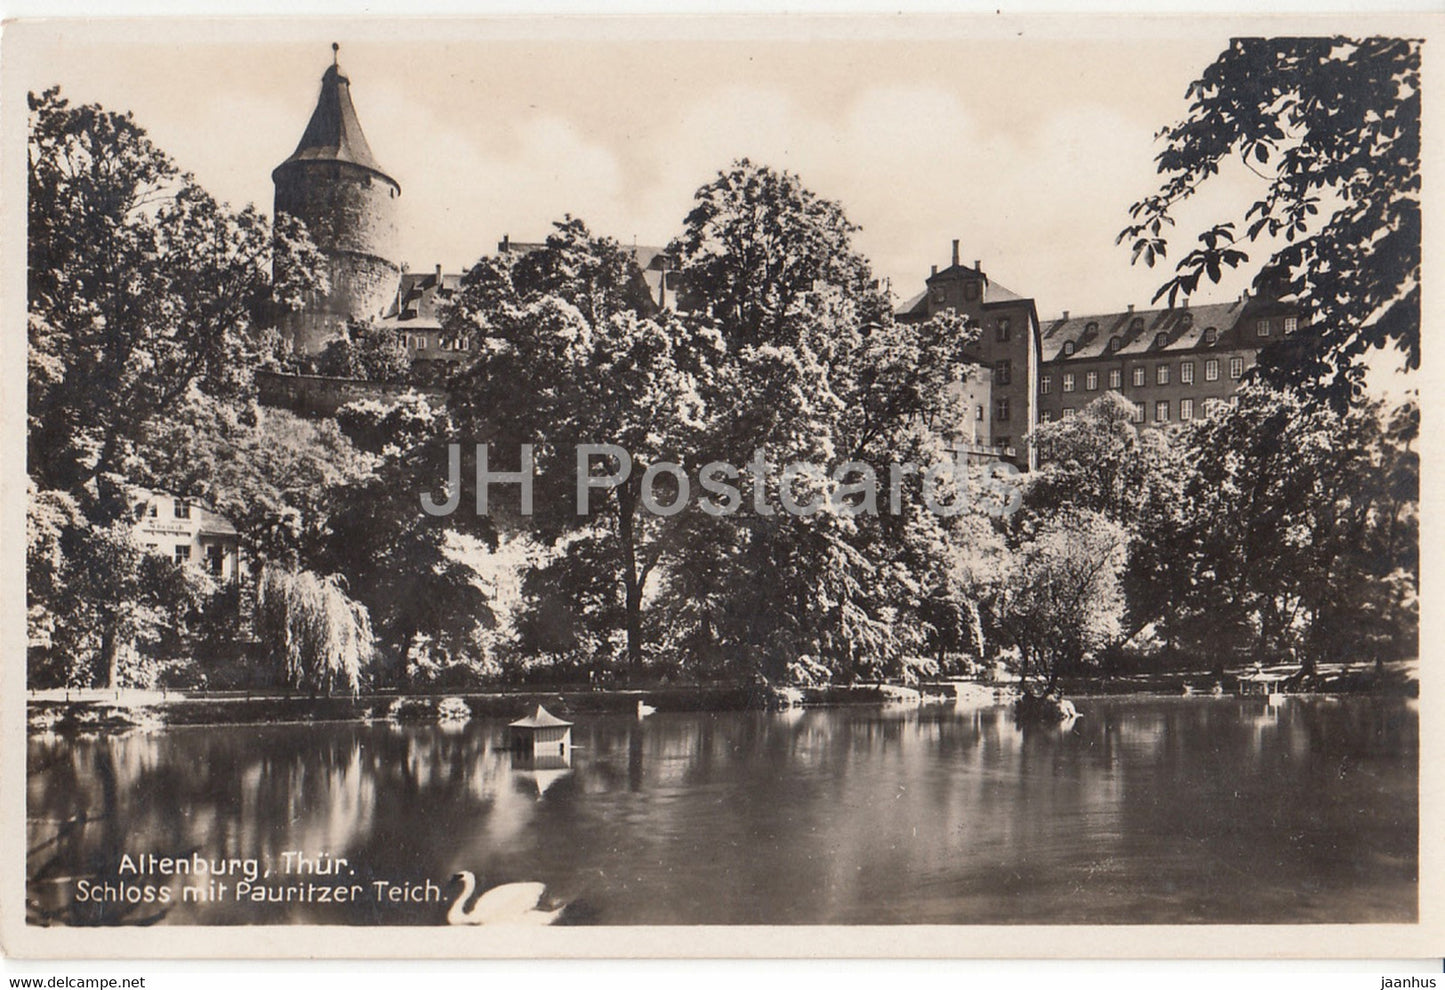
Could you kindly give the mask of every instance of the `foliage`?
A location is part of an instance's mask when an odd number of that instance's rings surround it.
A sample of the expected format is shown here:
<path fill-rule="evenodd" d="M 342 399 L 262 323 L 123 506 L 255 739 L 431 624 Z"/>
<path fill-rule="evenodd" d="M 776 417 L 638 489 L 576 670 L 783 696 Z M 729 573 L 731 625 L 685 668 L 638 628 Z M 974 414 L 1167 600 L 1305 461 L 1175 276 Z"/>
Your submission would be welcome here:
<path fill-rule="evenodd" d="M 1131 208 L 1132 222 L 1118 237 L 1132 245 L 1133 260 L 1152 265 L 1165 257 L 1174 208 L 1198 193 L 1233 156 L 1267 180 L 1266 190 L 1240 217 L 1252 242 L 1264 234 L 1285 240 L 1254 278 L 1261 294 L 1292 297 L 1305 312 L 1300 332 L 1261 351 L 1259 368 L 1266 380 L 1281 385 L 1304 386 L 1330 399 L 1339 411 L 1362 394 L 1365 355 L 1373 348 L 1393 347 L 1404 353 L 1407 368 L 1418 368 L 1420 356 L 1420 42 L 1409 38 L 1239 38 L 1188 88 L 1189 116 L 1159 133 L 1165 144 L 1156 160 L 1163 185 Z M 1205 277 L 1218 283 L 1223 269 L 1245 263 L 1234 220 L 1224 220 L 1200 234 L 1200 247 L 1184 257 L 1156 297 L 1190 295 Z"/>
<path fill-rule="evenodd" d="M 1101 649 L 1117 639 L 1124 613 L 1124 595 L 1120 579 L 1126 559 L 1127 533 L 1123 527 L 1098 513 L 1081 509 L 1069 509 L 1039 523 L 1006 559 L 992 604 L 993 618 L 1005 637 L 1018 651 L 1020 672 L 1025 678 L 1043 682 L 1045 694 L 1054 690 L 1062 673 L 1079 669 L 1097 659 Z"/>
<path fill-rule="evenodd" d="M 467 274 L 446 325 L 479 341 L 476 360 L 452 380 L 450 406 L 461 436 L 490 437 L 490 470 L 511 470 L 520 460 L 520 445 L 535 444 L 536 494 L 534 515 L 522 522 L 549 544 L 583 533 L 594 541 L 598 580 L 611 579 L 616 611 L 589 617 L 604 626 L 619 615 L 627 634 L 629 660 L 635 667 L 642 659 L 642 612 L 645 587 L 667 552 L 669 528 L 663 518 L 643 511 L 641 481 L 648 466 L 702 447 L 696 440 L 707 415 L 694 370 L 705 366 L 699 353 L 717 349 L 717 341 L 665 313 L 655 314 L 635 262 L 614 240 L 595 238 L 579 220 L 561 221 L 544 247 L 506 266 L 484 261 Z M 630 478 L 614 487 L 591 489 L 588 515 L 578 516 L 575 504 L 576 451 L 580 444 L 617 443 L 632 455 Z"/>
<path fill-rule="evenodd" d="M 1136 429 L 1131 420 L 1132 406 L 1121 395 L 1110 392 L 1087 405 L 1071 418 L 1039 425 L 1031 438 L 1039 453 L 1040 469 L 1028 478 L 1022 518 L 1048 517 L 1067 507 L 1093 511 L 1124 527 L 1129 536 L 1128 563 L 1123 579 L 1128 603 L 1126 639 L 1162 619 L 1187 588 L 1187 577 L 1178 552 L 1170 545 L 1191 506 L 1182 491 L 1190 469 L 1183 450 L 1165 431 Z"/>
<path fill-rule="evenodd" d="M 250 370 L 273 355 L 277 337 L 268 329 L 274 292 L 287 299 L 316 284 L 321 257 L 301 232 L 272 226 L 251 206 L 236 212 L 212 199 L 155 146 L 132 118 L 93 105 L 72 106 L 54 89 L 29 97 L 28 293 L 30 318 L 29 465 L 40 487 L 78 492 L 96 482 L 106 488 L 144 426 L 154 417 L 175 409 L 195 390 L 218 396 L 236 396 L 248 390 Z M 271 286 L 272 247 L 293 255 L 294 283 Z M 103 522 L 124 510 L 124 498 L 101 490 L 99 504 L 86 509 Z"/>
<path fill-rule="evenodd" d="M 392 384 L 403 383 L 411 379 L 411 360 L 401 336 L 396 330 L 367 321 L 349 321 L 314 360 L 314 374 Z"/>
<path fill-rule="evenodd" d="M 233 404 L 197 397 L 170 415 L 152 420 L 143 432 L 131 473 L 138 482 L 205 502 L 237 527 L 245 554 L 254 560 L 296 566 L 313 547 L 330 537 L 335 498 L 369 474 L 372 460 L 356 451 L 333 422 L 307 420 L 283 410 Z"/>
<path fill-rule="evenodd" d="M 284 683 L 330 694 L 339 685 L 355 694 L 359 693 L 365 671 L 375 649 L 369 615 L 365 607 L 349 598 L 334 575 L 320 576 L 308 570 L 295 571 L 273 566 L 263 571 L 256 609 L 257 632 Z"/>
<path fill-rule="evenodd" d="M 1179 438 L 1192 470 L 1182 496 L 1192 510 L 1176 533 L 1165 536 L 1165 546 L 1185 561 L 1188 579 L 1172 619 L 1182 636 L 1214 650 L 1247 649 L 1257 656 L 1299 654 L 1307 665 L 1317 659 L 1396 658 L 1416 650 L 1419 518 L 1418 497 L 1418 407 L 1411 402 L 1389 412 L 1377 401 L 1342 413 L 1310 406 L 1294 394 L 1255 387 L 1241 391 L 1239 404 L 1195 424 Z"/>

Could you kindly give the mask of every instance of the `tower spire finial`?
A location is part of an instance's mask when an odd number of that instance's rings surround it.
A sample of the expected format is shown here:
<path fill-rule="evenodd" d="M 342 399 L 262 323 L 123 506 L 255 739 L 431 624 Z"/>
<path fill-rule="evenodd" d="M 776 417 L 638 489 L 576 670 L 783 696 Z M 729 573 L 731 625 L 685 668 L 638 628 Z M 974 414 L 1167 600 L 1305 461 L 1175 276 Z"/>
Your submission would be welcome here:
<path fill-rule="evenodd" d="M 339 66 L 339 43 L 333 42 L 331 47 L 333 51 L 333 66 Z"/>

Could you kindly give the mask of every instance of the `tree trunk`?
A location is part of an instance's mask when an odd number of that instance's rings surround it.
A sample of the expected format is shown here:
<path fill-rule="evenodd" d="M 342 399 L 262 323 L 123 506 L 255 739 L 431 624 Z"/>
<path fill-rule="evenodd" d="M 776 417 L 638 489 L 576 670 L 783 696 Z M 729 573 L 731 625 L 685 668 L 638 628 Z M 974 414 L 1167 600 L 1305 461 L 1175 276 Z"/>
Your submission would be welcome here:
<path fill-rule="evenodd" d="M 102 636 L 101 649 L 102 661 L 106 671 L 106 678 L 105 687 L 109 690 L 116 690 L 119 686 L 119 644 L 114 628 L 113 621 L 107 623 Z"/>
<path fill-rule="evenodd" d="M 635 503 L 629 483 L 619 494 L 619 537 L 622 547 L 624 562 L 623 572 L 625 623 L 627 642 L 627 658 L 625 679 L 630 680 L 632 675 L 640 671 L 642 660 L 641 592 L 634 539 L 634 519 Z"/>

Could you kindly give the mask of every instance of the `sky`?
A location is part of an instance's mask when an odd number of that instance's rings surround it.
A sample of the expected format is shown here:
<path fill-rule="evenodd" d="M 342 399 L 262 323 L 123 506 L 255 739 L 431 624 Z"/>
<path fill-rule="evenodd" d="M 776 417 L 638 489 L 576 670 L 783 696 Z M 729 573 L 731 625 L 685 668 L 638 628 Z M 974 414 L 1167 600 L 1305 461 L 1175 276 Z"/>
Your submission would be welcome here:
<path fill-rule="evenodd" d="M 11 67 L 27 90 L 58 84 L 69 99 L 130 111 L 156 142 L 220 199 L 271 209 L 271 170 L 291 153 L 305 127 L 336 40 L 361 124 L 380 164 L 401 184 L 401 259 L 415 269 L 462 270 L 502 239 L 539 240 L 567 212 L 625 243 L 664 244 L 680 230 L 694 192 L 737 157 L 792 170 L 818 194 L 837 200 L 860 229 L 855 242 L 901 299 L 920 291 L 932 264 L 947 266 L 954 238 L 966 264 L 980 259 L 990 278 L 1036 300 L 1041 317 L 1145 307 L 1169 271 L 1129 266 L 1129 251 L 1113 243 L 1132 203 L 1155 188 L 1156 131 L 1186 113 L 1185 87 L 1228 44 L 1227 24 L 1203 20 L 885 17 L 870 18 L 758 18 L 646 20 L 338 21 L 148 23 L 124 31 L 104 22 L 38 25 Z M 1180 217 L 1172 254 L 1181 258 L 1203 225 L 1250 201 L 1264 183 L 1243 168 L 1230 168 Z M 1201 301 L 1231 299 L 1247 286 L 1252 268 L 1195 297 Z"/>

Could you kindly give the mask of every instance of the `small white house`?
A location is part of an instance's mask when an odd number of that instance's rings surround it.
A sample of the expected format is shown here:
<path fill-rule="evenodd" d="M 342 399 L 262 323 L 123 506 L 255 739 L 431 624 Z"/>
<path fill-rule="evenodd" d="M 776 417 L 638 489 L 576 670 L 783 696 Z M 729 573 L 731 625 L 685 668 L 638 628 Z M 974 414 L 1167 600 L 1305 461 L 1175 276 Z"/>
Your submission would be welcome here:
<path fill-rule="evenodd" d="M 202 503 L 173 496 L 167 493 L 138 490 L 137 495 L 135 533 L 141 543 L 181 564 L 190 564 L 202 567 L 219 583 L 233 583 L 240 573 L 238 532 L 229 520 Z"/>
<path fill-rule="evenodd" d="M 571 730 L 573 723 L 557 718 L 539 704 L 534 714 L 510 723 L 511 744 L 514 751 L 528 752 L 536 756 L 550 756 L 567 757 L 572 749 Z"/>

